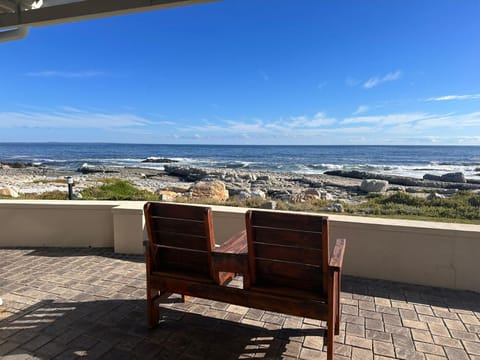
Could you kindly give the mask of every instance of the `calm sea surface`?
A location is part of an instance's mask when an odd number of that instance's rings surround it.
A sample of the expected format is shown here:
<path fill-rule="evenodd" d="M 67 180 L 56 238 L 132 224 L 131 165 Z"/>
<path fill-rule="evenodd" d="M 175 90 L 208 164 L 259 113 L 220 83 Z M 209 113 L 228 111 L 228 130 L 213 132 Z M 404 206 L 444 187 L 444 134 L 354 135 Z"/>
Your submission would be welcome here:
<path fill-rule="evenodd" d="M 467 177 L 480 178 L 480 146 L 236 146 L 214 145 L 169 145 L 78 143 L 0 143 L 0 162 L 17 161 L 33 162 L 45 166 L 58 169 L 76 169 L 85 163 L 92 165 L 125 166 L 163 168 L 164 164 L 142 163 L 144 159 L 154 157 L 178 160 L 180 165 L 188 165 L 221 168 L 241 168 L 247 170 L 262 170 L 304 173 L 321 173 L 334 169 L 357 170 L 421 177 L 426 173 L 439 174 L 450 172 L 463 171 Z"/>

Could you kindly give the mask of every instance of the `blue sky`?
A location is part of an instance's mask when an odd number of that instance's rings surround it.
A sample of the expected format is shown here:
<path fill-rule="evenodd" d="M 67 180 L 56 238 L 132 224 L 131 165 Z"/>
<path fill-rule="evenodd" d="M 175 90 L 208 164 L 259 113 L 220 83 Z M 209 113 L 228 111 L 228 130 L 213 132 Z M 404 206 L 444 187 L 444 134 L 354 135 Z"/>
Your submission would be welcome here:
<path fill-rule="evenodd" d="M 29 36 L 24 40 L 0 44 L 0 141 L 37 141 L 218 144 L 449 144 L 480 145 L 480 2 L 476 0 L 392 0 L 384 1 L 350 0 L 225 0 L 206 4 L 31 29 Z"/>

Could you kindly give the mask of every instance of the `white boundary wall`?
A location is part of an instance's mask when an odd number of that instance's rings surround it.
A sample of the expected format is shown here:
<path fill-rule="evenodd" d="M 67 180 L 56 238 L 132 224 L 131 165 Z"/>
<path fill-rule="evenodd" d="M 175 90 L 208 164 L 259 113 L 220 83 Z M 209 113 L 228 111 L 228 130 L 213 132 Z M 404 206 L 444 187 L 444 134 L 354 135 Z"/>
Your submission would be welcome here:
<path fill-rule="evenodd" d="M 330 237 L 332 241 L 336 238 L 347 238 L 347 245 L 344 267 L 344 273 L 349 275 L 458 289 L 472 290 L 480 293 L 480 225 L 470 225 L 417 221 L 381 219 L 335 215 L 329 215 L 330 223 Z M 117 253 L 143 253 L 142 241 L 145 237 L 143 213 L 143 202 L 99 201 L 17 201 L 1 200 L 0 205 L 0 247 L 113 247 Z M 212 206 L 214 217 L 214 230 L 217 243 L 221 243 L 244 226 L 244 214 L 247 209 L 219 206 Z"/>

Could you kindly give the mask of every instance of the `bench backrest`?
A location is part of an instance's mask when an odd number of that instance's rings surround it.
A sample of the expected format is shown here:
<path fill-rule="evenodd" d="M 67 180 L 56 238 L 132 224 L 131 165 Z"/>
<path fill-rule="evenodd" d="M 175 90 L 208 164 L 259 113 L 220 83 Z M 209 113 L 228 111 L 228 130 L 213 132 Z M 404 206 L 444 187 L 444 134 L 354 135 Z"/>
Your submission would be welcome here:
<path fill-rule="evenodd" d="M 326 295 L 327 289 L 327 271 L 329 252 L 328 221 L 326 217 L 311 215 L 249 210 L 246 215 L 246 222 L 248 246 L 249 268 L 249 280 L 251 286 L 269 288 L 273 287 L 302 290 Z"/>
<path fill-rule="evenodd" d="M 212 278 L 211 253 L 215 245 L 213 230 L 211 208 L 207 207 L 150 202 L 145 205 L 144 210 L 149 240 L 149 244 L 152 256 L 152 262 L 150 271 L 163 271 L 176 272 Z"/>

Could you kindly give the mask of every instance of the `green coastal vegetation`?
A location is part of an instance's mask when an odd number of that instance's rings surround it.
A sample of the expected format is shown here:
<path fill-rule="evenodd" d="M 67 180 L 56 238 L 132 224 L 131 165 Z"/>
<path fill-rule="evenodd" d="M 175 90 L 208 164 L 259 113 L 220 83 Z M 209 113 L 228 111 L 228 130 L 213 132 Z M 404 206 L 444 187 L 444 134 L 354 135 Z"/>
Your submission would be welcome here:
<path fill-rule="evenodd" d="M 431 197 L 433 198 L 422 197 L 400 192 L 389 195 L 373 194 L 366 196 L 364 201 L 357 204 L 341 203 L 345 214 L 351 215 L 436 221 L 480 224 L 480 195 L 467 191 L 461 191 L 451 196 L 443 198 Z M 152 201 L 159 200 L 159 196 L 147 190 L 139 189 L 127 181 L 113 178 L 102 180 L 102 185 L 89 187 L 80 192 L 83 200 L 119 200 Z M 276 200 L 276 209 L 281 210 L 315 212 L 325 213 L 327 208 L 336 202 L 324 200 L 309 200 L 301 202 L 290 202 Z M 261 208 L 266 200 L 260 199 L 237 200 L 232 198 L 224 202 L 213 201 L 209 199 L 195 199 L 184 197 L 179 197 L 175 201 L 184 202 L 255 208 Z M 58 190 L 39 194 L 22 194 L 19 199 L 63 200 L 67 198 L 67 193 Z"/>

